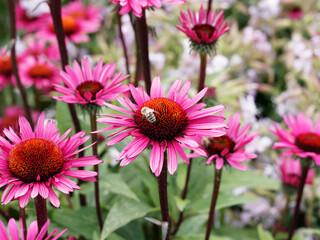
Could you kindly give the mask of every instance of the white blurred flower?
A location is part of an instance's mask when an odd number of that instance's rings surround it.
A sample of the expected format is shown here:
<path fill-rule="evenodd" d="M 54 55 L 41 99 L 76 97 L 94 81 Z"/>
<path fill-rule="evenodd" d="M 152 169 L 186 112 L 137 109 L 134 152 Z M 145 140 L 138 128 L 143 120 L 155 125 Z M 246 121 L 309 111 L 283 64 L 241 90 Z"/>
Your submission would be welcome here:
<path fill-rule="evenodd" d="M 229 59 L 227 57 L 217 54 L 213 59 L 208 61 L 207 64 L 206 72 L 207 74 L 211 74 L 215 73 L 220 72 L 226 68 L 229 64 Z"/>
<path fill-rule="evenodd" d="M 153 66 L 158 70 L 163 70 L 163 69 L 165 65 L 166 58 L 164 54 L 159 52 L 157 53 L 150 53 L 149 56 L 150 61 Z"/>
<path fill-rule="evenodd" d="M 243 32 L 243 42 L 246 44 L 253 44 L 254 47 L 260 51 L 266 53 L 272 53 L 272 47 L 270 43 L 268 42 L 267 37 L 265 33 L 258 29 L 253 29 L 255 28 L 249 26 L 245 28 Z"/>
<path fill-rule="evenodd" d="M 278 0 L 260 0 L 256 6 L 250 6 L 249 9 L 248 9 L 251 16 L 251 17 L 250 21 L 254 24 L 258 19 L 268 20 L 277 16 L 281 12 L 281 8 L 280 1 Z"/>

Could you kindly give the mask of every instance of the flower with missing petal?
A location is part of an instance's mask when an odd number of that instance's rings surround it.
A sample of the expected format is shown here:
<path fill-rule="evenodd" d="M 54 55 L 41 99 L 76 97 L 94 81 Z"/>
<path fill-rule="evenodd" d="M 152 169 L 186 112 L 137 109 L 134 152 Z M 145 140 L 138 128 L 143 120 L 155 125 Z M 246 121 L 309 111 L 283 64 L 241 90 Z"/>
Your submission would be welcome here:
<path fill-rule="evenodd" d="M 179 30 L 185 33 L 190 39 L 190 45 L 193 50 L 202 54 L 210 54 L 214 52 L 216 43 L 220 36 L 229 31 L 230 27 L 227 27 L 228 23 L 224 21 L 224 11 L 222 10 L 217 15 L 217 10 L 213 11 L 215 12 L 210 11 L 208 15 L 201 5 L 201 7 L 198 15 L 194 10 L 192 13 L 190 9 L 188 9 L 188 13 L 181 12 L 180 20 L 181 26 L 176 26 Z"/>
<path fill-rule="evenodd" d="M 58 229 L 54 229 L 51 233 L 46 236 L 50 223 L 50 219 L 49 221 L 48 219 L 40 231 L 38 230 L 37 221 L 33 221 L 30 225 L 27 231 L 27 234 L 26 239 L 29 240 L 43 240 L 41 239 L 50 240 L 56 240 L 64 234 L 68 229 L 66 229 L 55 235 L 59 230 Z M 16 221 L 12 218 L 8 221 L 8 225 L 9 235 L 6 228 L 3 222 L 0 219 L 0 233 L 1 239 L 6 240 L 10 240 L 8 239 L 15 240 L 24 240 L 25 238 L 22 234 L 20 238 L 19 236 L 19 231 L 21 235 L 23 232 L 23 224 L 21 218 L 20 221 L 20 228 L 19 230 Z"/>
<path fill-rule="evenodd" d="M 286 149 L 284 153 L 286 155 L 296 155 L 302 158 L 307 158 L 309 157 L 313 159 L 317 165 L 320 165 L 320 121 L 316 123 L 315 128 L 313 127 L 311 119 L 306 117 L 300 112 L 295 119 L 294 115 L 283 116 L 284 120 L 290 130 L 289 131 L 281 128 L 274 123 L 275 130 L 269 130 L 279 138 L 279 142 L 274 143 L 273 148 L 278 149 Z"/>
<path fill-rule="evenodd" d="M 121 93 L 128 91 L 128 87 L 120 84 L 130 75 L 124 76 L 123 77 L 121 72 L 114 74 L 116 66 L 116 63 L 108 63 L 104 65 L 101 58 L 92 71 L 92 69 L 88 58 L 82 58 L 81 68 L 77 61 L 73 61 L 73 70 L 70 66 L 66 66 L 66 72 L 61 71 L 61 77 L 66 86 L 55 85 L 56 90 L 64 96 L 54 97 L 54 99 L 66 102 L 67 103 L 76 103 L 85 106 L 85 105 L 96 106 L 102 106 L 107 101 L 112 101 Z"/>
<path fill-rule="evenodd" d="M 247 159 L 252 159 L 258 157 L 252 153 L 245 152 L 245 145 L 252 141 L 258 134 L 247 134 L 248 131 L 251 125 L 252 124 L 248 123 L 241 128 L 239 120 L 241 115 L 238 112 L 235 116 L 230 116 L 228 123 L 228 127 L 224 136 L 204 138 L 203 140 L 203 144 L 205 148 L 209 155 L 207 162 L 209 164 L 215 161 L 215 165 L 218 170 L 222 168 L 224 164 L 228 164 L 238 169 L 243 170 L 247 168 L 240 163 Z"/>
<path fill-rule="evenodd" d="M 71 128 L 61 137 L 55 122 L 49 121 L 45 124 L 44 121 L 45 116 L 44 111 L 40 116 L 34 131 L 32 129 L 28 121 L 23 117 L 19 117 L 19 123 L 20 131 L 18 135 L 12 128 L 2 130 L 6 138 L 0 136 L 0 187 L 7 185 L 2 195 L 1 200 L 2 204 L 7 204 L 12 200 L 19 199 L 20 207 L 25 207 L 29 201 L 30 197 L 34 198 L 40 195 L 43 199 L 48 199 L 55 207 L 59 207 L 60 203 L 58 198 L 52 189 L 52 186 L 66 194 L 80 188 L 76 183 L 66 177 L 72 177 L 87 181 L 95 181 L 96 172 L 84 170 L 71 170 L 71 168 L 75 168 L 95 165 L 101 163 L 95 156 L 91 156 L 76 158 L 77 153 L 91 146 L 78 150 L 78 147 L 86 142 L 91 136 L 84 137 L 85 132 L 82 131 L 66 139 L 65 138 L 71 132 Z"/>
<path fill-rule="evenodd" d="M 193 138 L 196 135 L 206 137 L 213 136 L 217 137 L 225 134 L 224 128 L 226 125 L 222 116 L 215 116 L 212 114 L 221 112 L 226 106 L 222 105 L 209 108 L 204 108 L 206 104 L 197 102 L 203 97 L 207 90 L 206 87 L 193 98 L 186 97 L 190 86 L 190 81 L 186 82 L 179 91 L 181 83 L 180 79 L 176 80 L 170 89 L 166 98 L 160 83 L 160 77 L 155 77 L 152 83 L 150 96 L 145 93 L 142 87 L 135 88 L 133 85 L 129 85 L 130 90 L 135 103 L 128 98 L 116 98 L 126 109 L 106 103 L 107 106 L 122 113 L 128 114 L 128 116 L 111 114 L 97 120 L 111 126 L 98 132 L 121 128 L 107 137 L 114 137 L 106 144 L 110 146 L 117 143 L 129 136 L 136 138 L 125 147 L 117 158 L 118 161 L 121 160 L 120 166 L 124 166 L 130 163 L 137 158 L 137 156 L 149 146 L 151 146 L 150 167 L 153 173 L 157 176 L 162 172 L 165 151 L 168 150 L 168 168 L 170 175 L 176 171 L 178 163 L 177 152 L 184 162 L 190 163 L 182 147 L 190 149 L 202 155 L 207 155 L 201 147 Z"/>

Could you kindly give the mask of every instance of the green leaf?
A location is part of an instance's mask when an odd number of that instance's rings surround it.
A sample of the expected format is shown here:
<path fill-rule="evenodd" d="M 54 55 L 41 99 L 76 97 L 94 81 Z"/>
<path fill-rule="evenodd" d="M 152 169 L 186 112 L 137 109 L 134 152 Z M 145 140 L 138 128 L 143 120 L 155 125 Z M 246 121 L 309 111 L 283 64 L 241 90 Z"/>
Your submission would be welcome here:
<path fill-rule="evenodd" d="M 195 240 L 204 239 L 204 234 L 199 234 L 195 235 L 178 235 L 171 239 L 174 240 Z M 221 237 L 213 235 L 208 239 L 213 240 L 231 240 L 231 238 L 225 237 Z"/>
<path fill-rule="evenodd" d="M 130 188 L 124 180 L 120 174 L 109 173 L 101 177 L 101 179 L 100 184 L 101 188 L 106 189 L 113 193 L 122 195 L 129 198 L 139 201 L 139 200 L 136 195 L 132 192 Z"/>
<path fill-rule="evenodd" d="M 152 210 L 151 208 L 144 204 L 140 202 L 137 202 L 131 199 L 121 198 L 119 201 L 114 204 L 110 210 L 104 223 L 104 224 L 100 239 L 103 240 L 107 238 L 111 233 L 120 228 L 124 226 L 133 220 L 144 217 L 148 212 Z"/>
<path fill-rule="evenodd" d="M 305 236 L 302 234 L 295 234 L 292 239 L 293 240 L 305 240 Z"/>
<path fill-rule="evenodd" d="M 236 205 L 240 205 L 246 203 L 256 202 L 259 200 L 256 198 L 244 196 L 236 196 L 231 193 L 220 192 L 218 196 L 217 204 L 215 209 L 218 210 L 223 208 L 230 207 Z M 190 212 L 203 213 L 207 213 L 209 210 L 211 199 L 211 195 L 210 191 L 208 190 L 208 193 L 210 193 L 203 196 L 197 200 L 193 201 L 189 204 L 187 208 Z M 213 188 L 208 186 L 208 189 L 209 189 Z"/>
<path fill-rule="evenodd" d="M 99 232 L 99 227 L 97 219 L 96 212 L 95 208 L 91 207 L 83 207 L 78 210 L 60 209 L 53 212 L 51 219 L 55 224 L 59 226 L 60 229 L 68 228 L 68 233 L 78 237 L 82 236 L 88 239 L 93 239 L 94 232 Z"/>
<path fill-rule="evenodd" d="M 241 171 L 236 169 L 232 169 L 229 171 L 223 171 L 222 175 L 221 186 L 221 191 L 229 191 L 237 187 L 244 186 L 251 188 L 257 188 L 273 190 L 279 190 L 281 185 L 280 181 L 266 177 L 261 174 L 251 171 Z"/>
<path fill-rule="evenodd" d="M 174 197 L 175 201 L 175 202 L 179 210 L 180 211 L 182 212 L 186 206 L 187 206 L 190 201 L 191 200 L 185 199 L 184 200 L 177 196 Z"/>
<path fill-rule="evenodd" d="M 259 237 L 260 240 L 274 240 L 274 238 L 273 238 L 271 233 L 263 229 L 261 225 L 258 225 L 257 229 Z"/>

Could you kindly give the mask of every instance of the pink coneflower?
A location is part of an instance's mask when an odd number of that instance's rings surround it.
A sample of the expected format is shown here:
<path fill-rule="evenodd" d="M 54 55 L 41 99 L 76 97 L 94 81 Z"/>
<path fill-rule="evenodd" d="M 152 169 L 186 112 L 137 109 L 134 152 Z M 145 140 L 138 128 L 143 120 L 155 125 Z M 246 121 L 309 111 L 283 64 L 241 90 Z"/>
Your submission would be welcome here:
<path fill-rule="evenodd" d="M 192 49 L 198 52 L 203 53 L 211 53 L 215 49 L 215 45 L 220 36 L 229 31 L 230 27 L 227 27 L 228 22 L 224 22 L 224 10 L 220 11 L 217 16 L 217 10 L 213 11 L 215 12 L 210 11 L 208 15 L 206 10 L 201 6 L 198 17 L 196 12 L 188 9 L 188 13 L 181 12 L 180 20 L 181 26 L 175 26 L 180 30 L 186 34 L 190 39 Z"/>
<path fill-rule="evenodd" d="M 7 49 L 8 48 L 4 47 L 0 49 L 0 90 L 1 90 L 9 84 L 10 84 L 14 83 L 14 79 L 15 79 L 13 75 L 12 68 L 11 56 L 7 53 Z"/>
<path fill-rule="evenodd" d="M 66 229 L 58 233 L 59 231 L 58 229 L 54 229 L 51 233 L 47 235 L 47 232 L 50 224 L 50 220 L 47 220 L 47 221 L 40 231 L 38 230 L 37 221 L 33 221 L 30 225 L 27 231 L 27 234 L 26 239 L 29 240 L 43 240 L 41 239 L 50 240 L 56 240 L 64 234 L 68 229 Z M 7 240 L 11 239 L 12 240 L 24 240 L 25 238 L 23 235 L 23 226 L 21 218 L 20 221 L 20 230 L 16 222 L 12 217 L 8 222 L 8 226 L 9 234 L 8 233 L 4 223 L 3 223 L 1 219 L 0 220 L 0 233 L 1 239 Z M 56 235 L 54 234 L 59 233 Z M 18 236 L 20 235 L 21 237 Z"/>
<path fill-rule="evenodd" d="M 86 6 L 84 5 L 82 1 L 72 1 L 74 2 L 70 2 L 62 7 L 62 15 L 65 16 L 69 16 L 74 18 L 79 22 L 89 27 L 90 27 L 90 33 L 92 33 L 97 32 L 100 28 L 103 18 L 102 11 L 103 9 L 90 4 Z"/>
<path fill-rule="evenodd" d="M 296 119 L 293 115 L 283 116 L 284 120 L 291 131 L 288 131 L 279 127 L 274 123 L 275 130 L 269 130 L 279 138 L 279 142 L 274 143 L 274 149 L 286 149 L 284 154 L 288 155 L 292 155 L 294 154 L 302 158 L 312 157 L 317 165 L 320 165 L 320 122 L 317 122 L 314 131 L 312 124 L 311 119 L 306 117 L 300 112 Z"/>
<path fill-rule="evenodd" d="M 119 13 L 121 14 L 125 14 L 130 12 L 131 10 L 135 16 L 140 18 L 142 15 L 142 10 L 147 8 L 148 7 L 154 7 L 161 8 L 162 4 L 160 3 L 165 2 L 167 2 L 181 4 L 183 4 L 187 1 L 185 0 L 147 0 L 143 1 L 139 0 L 108 0 L 111 2 L 121 6 L 122 7 Z"/>
<path fill-rule="evenodd" d="M 45 94 L 53 90 L 53 84 L 57 84 L 60 83 L 59 72 L 58 68 L 50 62 L 42 58 L 27 57 L 23 61 L 20 67 L 20 74 L 22 82 L 25 86 L 29 87 L 33 85 L 37 88 L 42 90 Z"/>
<path fill-rule="evenodd" d="M 44 22 L 47 22 L 50 16 L 48 13 L 44 13 L 40 15 L 36 16 L 29 13 L 23 8 L 22 8 L 20 4 L 16 4 L 16 13 L 17 29 L 25 31 L 27 33 L 35 32 L 38 31 L 44 27 Z"/>
<path fill-rule="evenodd" d="M 281 157 L 281 163 L 277 163 L 280 169 L 281 173 L 281 178 L 284 184 L 290 186 L 297 188 L 299 187 L 302 173 L 301 169 L 300 162 L 299 160 L 292 159 L 291 156 L 287 156 L 283 155 Z M 312 181 L 315 176 L 315 169 L 313 168 L 309 169 L 306 180 L 306 185 L 311 185 Z"/>
<path fill-rule="evenodd" d="M 247 159 L 252 159 L 258 157 L 254 154 L 245 152 L 245 145 L 252 141 L 258 134 L 247 134 L 248 131 L 251 125 L 250 123 L 245 124 L 241 129 L 239 120 L 241 115 L 238 113 L 233 116 L 230 116 L 228 123 L 228 127 L 226 131 L 226 135 L 218 137 L 211 137 L 203 139 L 204 146 L 209 154 L 209 157 L 207 161 L 207 165 L 215 161 L 216 169 L 221 169 L 224 164 L 228 164 L 238 169 L 243 170 L 247 168 L 240 163 Z"/>
<path fill-rule="evenodd" d="M 141 87 L 135 88 L 130 83 L 129 87 L 136 104 L 131 102 L 128 98 L 118 98 L 119 103 L 130 110 L 124 109 L 107 103 L 106 106 L 123 113 L 129 114 L 129 116 L 110 114 L 103 118 L 96 120 L 112 126 L 100 131 L 122 128 L 108 137 L 115 136 L 106 145 L 112 145 L 117 143 L 129 136 L 135 137 L 135 139 L 125 147 L 117 158 L 117 160 L 122 160 L 119 166 L 124 166 L 130 163 L 144 150 L 151 145 L 150 167 L 153 173 L 158 177 L 161 172 L 163 165 L 164 152 L 168 148 L 168 169 L 170 174 L 175 173 L 178 163 L 177 152 L 182 160 L 189 164 L 187 157 L 183 150 L 182 145 L 202 155 L 206 155 L 197 142 L 192 139 L 193 135 L 205 136 L 203 137 L 213 136 L 218 137 L 225 133 L 224 128 L 226 125 L 222 116 L 213 116 L 212 114 L 220 112 L 226 107 L 223 105 L 203 109 L 206 105 L 203 103 L 196 104 L 204 95 L 207 89 L 206 87 L 192 99 L 186 96 L 190 86 L 190 80 L 185 84 L 180 91 L 181 79 L 176 80 L 170 89 L 167 98 L 165 96 L 161 86 L 159 77 L 155 77 L 152 83 L 150 98 Z"/>
<path fill-rule="evenodd" d="M 102 106 L 106 100 L 109 101 L 113 100 L 121 93 L 128 91 L 128 87 L 121 84 L 129 75 L 123 77 L 121 72 L 114 74 L 116 66 L 116 63 L 108 63 L 104 65 L 101 58 L 92 71 L 92 69 L 88 58 L 82 58 L 81 63 L 81 68 L 77 61 L 73 61 L 73 68 L 66 66 L 66 72 L 61 71 L 61 77 L 66 87 L 59 85 L 55 85 L 55 89 L 65 96 L 54 97 L 54 99 L 70 103 L 75 103 L 83 105 L 87 105 L 89 104 L 97 106 Z"/>
<path fill-rule="evenodd" d="M 76 159 L 76 154 L 92 145 L 78 151 L 77 148 L 88 140 L 90 136 L 84 137 L 85 132 L 82 131 L 66 139 L 65 138 L 71 132 L 70 128 L 62 137 L 56 127 L 56 123 L 49 121 L 44 125 L 45 114 L 41 113 L 34 131 L 32 131 L 30 124 L 23 116 L 19 118 L 20 135 L 16 134 L 13 129 L 10 128 L 3 131 L 6 138 L 0 136 L 0 149 L 2 152 L 0 155 L 0 176 L 0 187 L 7 185 L 2 195 L 1 201 L 4 205 L 14 199 L 19 199 L 20 207 L 25 207 L 29 201 L 30 197 L 34 198 L 39 195 L 44 199 L 48 199 L 55 207 L 59 207 L 60 203 L 58 198 L 52 189 L 53 186 L 62 192 L 66 194 L 80 188 L 75 182 L 65 177 L 73 177 L 87 181 L 95 181 L 96 172 L 81 170 L 69 170 L 73 168 L 96 165 L 102 162 L 94 156 L 89 156 Z"/>

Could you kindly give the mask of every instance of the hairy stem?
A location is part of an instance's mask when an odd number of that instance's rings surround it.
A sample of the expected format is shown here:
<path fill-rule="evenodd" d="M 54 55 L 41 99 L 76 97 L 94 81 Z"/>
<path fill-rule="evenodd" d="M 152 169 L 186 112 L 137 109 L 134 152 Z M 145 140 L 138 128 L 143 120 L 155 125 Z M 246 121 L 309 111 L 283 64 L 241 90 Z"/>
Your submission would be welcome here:
<path fill-rule="evenodd" d="M 222 171 L 222 169 L 218 170 L 214 166 L 215 170 L 214 180 L 213 189 L 210 210 L 208 218 L 207 226 L 206 231 L 205 240 L 209 240 L 211 230 L 214 225 L 214 217 L 215 209 L 218 197 L 221 179 Z"/>

